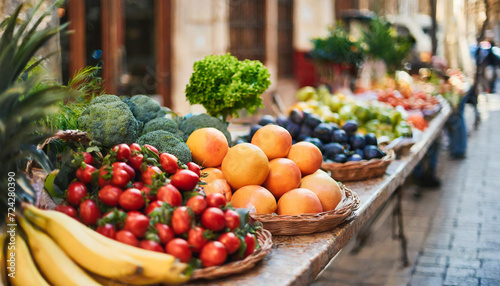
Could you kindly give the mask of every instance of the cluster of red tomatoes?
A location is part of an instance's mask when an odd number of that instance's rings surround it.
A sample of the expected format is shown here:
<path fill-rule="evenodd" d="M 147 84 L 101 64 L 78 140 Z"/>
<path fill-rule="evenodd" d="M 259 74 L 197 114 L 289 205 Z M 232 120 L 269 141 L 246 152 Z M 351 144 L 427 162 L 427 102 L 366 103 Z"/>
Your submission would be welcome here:
<path fill-rule="evenodd" d="M 403 106 L 407 110 L 414 110 L 433 109 L 439 102 L 437 98 L 423 91 L 419 91 L 413 92 L 404 97 L 399 94 L 395 94 L 394 90 L 389 89 L 387 90 L 378 90 L 378 100 L 382 102 L 388 103 L 394 107 L 399 106 Z"/>
<path fill-rule="evenodd" d="M 85 152 L 76 154 L 74 161 L 77 167 L 75 180 L 70 183 L 65 194 L 65 203 L 57 206 L 56 210 L 63 212 L 89 226 L 94 228 L 103 235 L 127 244 L 154 251 L 169 253 L 183 262 L 200 262 L 203 267 L 220 265 L 229 260 L 238 260 L 252 254 L 257 246 L 254 230 L 245 213 L 237 211 L 226 205 L 226 198 L 221 194 L 215 193 L 204 196 L 200 181 L 201 172 L 199 166 L 192 162 L 181 164 L 174 155 L 166 153 L 159 153 L 155 147 L 148 145 L 141 146 L 135 143 L 130 145 L 122 144 L 115 146 L 104 159 Z"/>

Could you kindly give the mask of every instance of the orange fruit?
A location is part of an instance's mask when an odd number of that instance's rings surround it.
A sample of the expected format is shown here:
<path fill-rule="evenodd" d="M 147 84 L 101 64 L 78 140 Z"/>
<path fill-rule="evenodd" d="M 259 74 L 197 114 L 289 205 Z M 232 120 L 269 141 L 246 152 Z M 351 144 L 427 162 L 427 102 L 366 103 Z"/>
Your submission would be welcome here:
<path fill-rule="evenodd" d="M 300 170 L 303 176 L 311 174 L 317 171 L 321 166 L 323 158 L 321 152 L 319 148 L 313 144 L 309 142 L 299 142 L 293 145 L 292 145 L 287 157 L 289 159 L 296 163 Z"/>
<path fill-rule="evenodd" d="M 227 202 L 231 201 L 232 196 L 232 192 L 231 187 L 227 182 L 225 179 L 215 179 L 208 182 L 207 183 L 207 184 L 202 186 L 204 189 L 205 194 L 208 195 L 212 193 L 219 193 L 225 196 Z"/>
<path fill-rule="evenodd" d="M 289 132 L 284 128 L 280 126 L 271 124 L 265 126 L 261 128 L 256 132 L 252 138 L 251 143 L 259 147 L 266 155 L 269 160 L 282 157 L 286 157 L 292 145 L 292 138 Z"/>
<path fill-rule="evenodd" d="M 277 158 L 269 161 L 269 173 L 263 185 L 266 188 L 277 198 L 281 197 L 285 193 L 291 190 L 296 188 L 300 185 L 301 177 L 301 173 L 299 167 L 292 161 L 288 159 L 284 158 Z"/>
<path fill-rule="evenodd" d="M 214 128 L 202 128 L 194 131 L 189 137 L 186 143 L 191 151 L 192 158 L 194 162 L 203 167 L 216 167 L 221 164 L 229 148 L 227 140 L 222 132 Z"/>
<path fill-rule="evenodd" d="M 225 181 L 225 178 L 222 172 L 219 168 L 206 168 L 201 170 L 202 176 L 201 180 L 207 183 L 208 183 L 217 179 L 224 179 Z M 204 177 L 204 172 L 207 175 L 205 176 Z"/>
<path fill-rule="evenodd" d="M 290 191 L 286 193 L 278 200 L 277 215 L 297 215 L 309 213 L 318 213 L 323 211 L 323 209 L 320 201 L 316 194 L 310 190 L 302 188 L 297 188 Z"/>
<path fill-rule="evenodd" d="M 264 152 L 258 147 L 249 143 L 241 143 L 230 148 L 222 162 L 221 169 L 224 176 L 233 189 L 238 189 L 247 185 L 261 185 L 265 180 L 269 172 L 269 162 Z"/>
<path fill-rule="evenodd" d="M 342 199 L 342 194 L 339 186 L 336 181 L 323 171 L 319 170 L 313 174 L 303 177 L 300 184 L 300 188 L 304 188 L 310 190 L 315 193 L 321 202 L 324 211 L 334 210 L 339 203 Z"/>
<path fill-rule="evenodd" d="M 231 203 L 234 208 L 249 208 L 251 213 L 264 214 L 270 214 L 276 211 L 277 206 L 276 201 L 272 193 L 263 187 L 258 185 L 249 185 L 241 188 L 236 191 L 232 196 Z"/>

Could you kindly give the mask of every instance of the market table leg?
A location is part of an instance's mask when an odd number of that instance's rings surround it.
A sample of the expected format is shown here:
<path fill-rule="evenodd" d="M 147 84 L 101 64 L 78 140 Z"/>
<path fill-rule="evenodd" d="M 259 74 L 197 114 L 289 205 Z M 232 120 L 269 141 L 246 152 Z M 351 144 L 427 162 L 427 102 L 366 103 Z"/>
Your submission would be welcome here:
<path fill-rule="evenodd" d="M 398 231 L 398 237 L 400 240 L 401 246 L 401 250 L 402 252 L 401 257 L 403 264 L 405 267 L 409 265 L 409 261 L 407 251 L 407 241 L 404 232 L 403 222 L 402 205 L 402 188 L 398 187 L 395 192 L 396 194 L 396 201 L 397 199 L 394 209 L 394 214 L 397 219 Z"/>

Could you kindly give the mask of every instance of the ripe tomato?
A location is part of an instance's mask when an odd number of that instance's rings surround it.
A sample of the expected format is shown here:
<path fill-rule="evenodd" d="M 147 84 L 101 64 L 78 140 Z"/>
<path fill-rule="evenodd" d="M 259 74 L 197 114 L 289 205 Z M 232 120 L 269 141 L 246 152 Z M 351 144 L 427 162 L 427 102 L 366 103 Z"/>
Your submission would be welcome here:
<path fill-rule="evenodd" d="M 170 241 L 167 244 L 165 248 L 166 252 L 167 253 L 172 255 L 179 259 L 182 262 L 188 263 L 192 256 L 192 253 L 188 243 L 186 240 L 179 238 L 175 238 Z"/>
<path fill-rule="evenodd" d="M 137 143 L 132 143 L 130 146 L 130 151 L 131 149 L 132 153 L 137 152 L 135 153 L 139 152 L 140 154 L 141 150 L 141 146 Z"/>
<path fill-rule="evenodd" d="M 153 181 L 153 177 L 157 175 L 157 174 L 161 174 L 163 172 L 156 166 L 147 166 L 146 170 L 143 172 L 142 173 L 142 182 L 146 185 L 152 185 Z"/>
<path fill-rule="evenodd" d="M 226 260 L 227 256 L 227 252 L 224 246 L 221 242 L 217 241 L 210 241 L 202 248 L 199 256 L 202 262 L 203 267 L 217 266 L 223 264 Z"/>
<path fill-rule="evenodd" d="M 172 229 L 172 228 L 165 224 L 159 223 L 157 223 L 156 226 L 155 226 L 158 232 L 158 237 L 160 238 L 160 242 L 163 244 L 167 244 L 170 241 L 175 238 L 175 235 Z"/>
<path fill-rule="evenodd" d="M 206 196 L 206 200 L 209 207 L 214 207 L 221 208 L 225 206 L 226 204 L 226 200 L 225 196 L 219 193 L 211 193 Z"/>
<path fill-rule="evenodd" d="M 120 206 L 129 211 L 133 210 L 137 210 L 141 209 L 144 205 L 144 199 L 140 190 L 133 188 L 131 188 L 126 190 L 120 195 L 119 202 Z"/>
<path fill-rule="evenodd" d="M 161 153 L 159 157 L 160 163 L 164 171 L 169 174 L 175 174 L 177 171 L 179 167 L 178 166 L 178 160 L 174 155 L 167 153 Z"/>
<path fill-rule="evenodd" d="M 139 246 L 139 242 L 137 238 L 129 231 L 125 230 L 121 230 L 116 233 L 116 240 L 126 244 L 138 247 Z"/>
<path fill-rule="evenodd" d="M 111 182 L 112 184 L 121 188 L 125 188 L 130 181 L 130 178 L 127 172 L 123 169 L 114 169 L 112 173 L 112 178 Z"/>
<path fill-rule="evenodd" d="M 96 230 L 99 233 L 109 238 L 114 239 L 116 238 L 116 230 L 114 225 L 107 223 L 106 224 L 102 226 L 98 226 Z"/>
<path fill-rule="evenodd" d="M 84 167 L 86 168 L 80 167 L 79 167 L 76 173 L 76 177 L 82 182 L 85 184 L 90 184 L 92 181 L 92 175 L 95 170 L 96 172 L 96 168 L 93 166 L 89 164 L 88 164 Z"/>
<path fill-rule="evenodd" d="M 139 189 L 139 190 L 143 188 L 144 187 L 144 183 L 143 182 L 135 181 L 137 182 L 133 182 L 133 184 L 134 188 Z"/>
<path fill-rule="evenodd" d="M 109 175 L 109 173 L 107 169 L 110 166 L 102 166 L 99 171 L 98 185 L 103 188 L 106 184 L 107 185 L 111 184 L 111 175 Z"/>
<path fill-rule="evenodd" d="M 188 208 L 184 206 L 181 206 L 174 210 L 172 217 L 171 223 L 172 227 L 173 230 L 176 235 L 182 234 L 188 232 L 191 227 L 192 218 Z"/>
<path fill-rule="evenodd" d="M 168 185 L 160 187 L 158 190 L 157 195 L 157 199 L 161 201 L 169 203 L 172 206 L 180 206 L 182 203 L 182 196 L 178 189 L 169 183 Z"/>
<path fill-rule="evenodd" d="M 148 215 L 157 208 L 160 207 L 164 203 L 161 201 L 158 200 L 151 202 L 146 208 L 144 212 L 147 216 Z"/>
<path fill-rule="evenodd" d="M 213 207 L 210 207 L 204 211 L 201 218 L 202 224 L 205 228 L 215 231 L 219 231 L 225 228 L 225 220 L 224 213 L 221 209 Z"/>
<path fill-rule="evenodd" d="M 256 239 L 254 235 L 250 233 L 246 233 L 248 234 L 244 237 L 244 242 L 245 242 L 247 247 L 246 248 L 244 255 L 244 257 L 246 257 L 252 254 L 254 251 L 256 247 Z"/>
<path fill-rule="evenodd" d="M 84 159 L 84 163 L 88 164 L 92 164 L 94 160 L 93 156 L 89 153 L 87 152 L 83 152 Z"/>
<path fill-rule="evenodd" d="M 156 147 L 153 146 L 148 144 L 144 144 L 144 147 L 152 151 L 158 155 L 159 155 L 159 152 Z"/>
<path fill-rule="evenodd" d="M 142 238 L 145 234 L 148 229 L 149 225 L 149 218 L 142 214 L 142 213 L 135 211 L 127 213 L 127 219 L 126 217 L 124 229 L 129 231 L 133 234 L 138 238 Z"/>
<path fill-rule="evenodd" d="M 98 222 L 97 221 L 101 216 L 101 212 L 97 205 L 93 200 L 89 199 L 86 200 L 80 204 L 79 213 L 82 223 L 86 224 L 87 225 L 94 225 Z"/>
<path fill-rule="evenodd" d="M 72 206 L 66 205 L 59 205 L 55 207 L 55 210 L 66 214 L 71 217 L 76 218 L 77 218 L 77 214 L 76 210 Z"/>
<path fill-rule="evenodd" d="M 219 237 L 218 241 L 219 241 L 224 245 L 226 249 L 228 254 L 232 254 L 238 250 L 241 244 L 241 242 L 239 238 L 233 233 L 231 232 L 227 232 L 229 233 L 224 233 Z"/>
<path fill-rule="evenodd" d="M 159 252 L 164 253 L 163 246 L 162 248 L 161 244 L 155 241 L 151 240 L 142 240 L 139 245 L 139 247 L 147 250 Z"/>
<path fill-rule="evenodd" d="M 79 206 L 84 198 L 87 196 L 87 187 L 81 182 L 75 181 L 68 186 L 67 197 L 67 201 L 71 204 L 75 206 Z"/>
<path fill-rule="evenodd" d="M 183 169 L 178 171 L 172 176 L 171 180 L 171 184 L 175 186 L 177 188 L 182 191 L 189 191 L 193 190 L 196 186 L 199 180 L 199 176 L 195 173 L 189 170 Z"/>
<path fill-rule="evenodd" d="M 111 149 L 115 152 L 116 152 L 116 159 L 119 161 L 125 161 L 129 159 L 131 155 L 131 150 L 129 146 L 127 144 L 123 143 L 122 144 L 116 145 Z"/>
<path fill-rule="evenodd" d="M 104 214 L 102 217 L 102 218 L 106 218 L 110 220 L 115 226 L 116 229 L 121 229 L 124 227 L 124 223 L 126 218 L 126 213 L 122 211 L 124 210 L 119 210 L 118 213 L 114 213 L 116 209 L 112 209 Z"/>
<path fill-rule="evenodd" d="M 197 227 L 190 229 L 188 233 L 188 242 L 191 247 L 192 251 L 198 253 L 202 248 L 208 241 L 203 235 L 203 234 L 205 230 L 201 227 Z"/>
<path fill-rule="evenodd" d="M 187 168 L 197 174 L 199 178 L 201 175 L 201 171 L 199 165 L 195 164 L 197 163 L 192 162 L 189 162 L 185 164 L 187 165 L 185 166 L 189 167 Z"/>
<path fill-rule="evenodd" d="M 122 190 L 119 188 L 115 186 L 109 185 L 105 185 L 99 192 L 99 197 L 100 201 L 109 206 L 114 206 L 118 205 L 120 196 L 122 194 Z"/>
<path fill-rule="evenodd" d="M 133 168 L 136 170 L 140 170 L 144 161 L 144 158 L 143 154 L 135 154 L 137 155 L 132 155 L 128 160 L 128 164 Z"/>
<path fill-rule="evenodd" d="M 134 168 L 128 165 L 127 163 L 123 162 L 115 162 L 112 164 L 113 170 L 113 171 L 117 169 L 122 169 L 126 171 L 130 178 L 130 180 L 133 180 L 135 177 L 135 172 Z"/>
<path fill-rule="evenodd" d="M 200 195 L 197 195 L 192 197 L 187 201 L 186 206 L 190 207 L 196 215 L 199 215 L 203 213 L 203 212 L 207 207 L 207 203 L 204 197 Z"/>
<path fill-rule="evenodd" d="M 236 211 L 232 210 L 226 210 L 225 215 L 225 223 L 228 228 L 232 231 L 240 226 L 240 219 L 239 215 Z"/>
<path fill-rule="evenodd" d="M 146 196 L 149 201 L 153 201 L 157 199 L 157 196 L 152 194 L 151 193 L 151 188 L 150 188 L 146 186 L 142 186 L 144 187 L 140 188 L 140 191 Z"/>

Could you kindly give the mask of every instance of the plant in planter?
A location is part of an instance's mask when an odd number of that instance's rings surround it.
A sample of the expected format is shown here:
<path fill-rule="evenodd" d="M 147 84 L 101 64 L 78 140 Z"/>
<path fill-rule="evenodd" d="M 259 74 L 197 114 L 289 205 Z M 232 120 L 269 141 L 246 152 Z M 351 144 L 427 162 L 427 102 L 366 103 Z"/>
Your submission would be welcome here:
<path fill-rule="evenodd" d="M 356 77 L 356 66 L 362 62 L 364 57 L 364 52 L 359 41 L 356 41 L 340 24 L 335 27 L 330 28 L 329 34 L 325 37 L 318 37 L 311 40 L 313 44 L 313 49 L 310 53 L 311 57 L 320 77 L 320 82 L 332 84 L 334 87 L 339 85 L 343 74 L 347 73 L 352 77 Z"/>
<path fill-rule="evenodd" d="M 382 60 L 385 64 L 389 73 L 393 75 L 395 71 L 402 68 L 405 60 L 409 55 L 411 50 L 411 41 L 409 37 L 398 36 L 393 28 L 392 28 L 390 23 L 379 18 L 375 18 L 369 23 L 367 31 L 363 31 L 363 41 L 366 46 L 366 55 L 374 60 Z"/>

